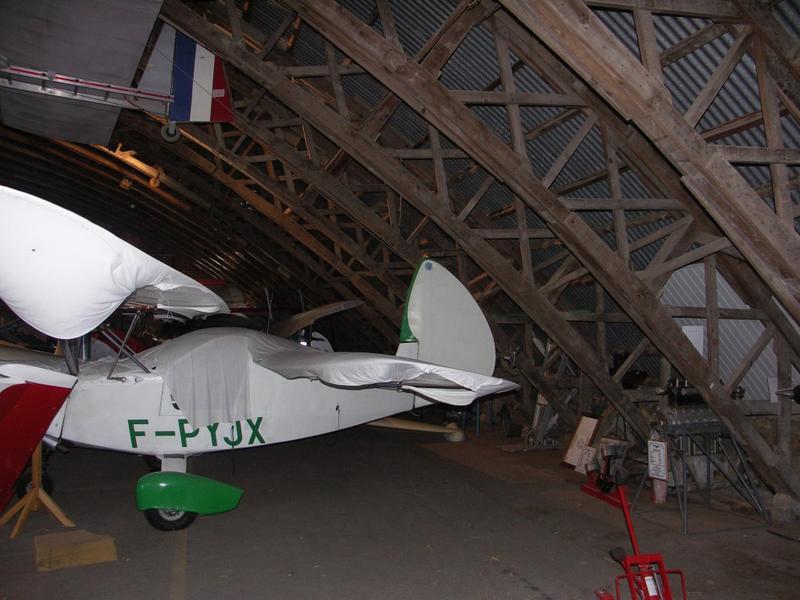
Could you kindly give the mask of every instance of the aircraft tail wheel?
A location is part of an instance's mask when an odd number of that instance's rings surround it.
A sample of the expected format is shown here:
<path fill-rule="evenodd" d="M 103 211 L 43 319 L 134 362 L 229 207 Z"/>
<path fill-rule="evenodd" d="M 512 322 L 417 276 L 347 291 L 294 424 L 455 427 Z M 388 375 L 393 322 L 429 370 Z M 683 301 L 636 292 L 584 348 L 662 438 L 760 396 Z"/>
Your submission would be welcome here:
<path fill-rule="evenodd" d="M 15 492 L 18 498 L 21 499 L 26 495 L 30 488 L 32 479 L 32 473 L 30 469 L 26 469 L 18 479 L 15 485 Z M 54 486 L 54 482 L 51 476 L 46 472 L 42 472 L 42 487 L 47 494 L 51 496 Z"/>
<path fill-rule="evenodd" d="M 167 509 L 146 509 L 144 512 L 148 523 L 155 528 L 162 531 L 174 531 L 186 528 L 191 525 L 197 516 L 196 512 Z"/>
<path fill-rule="evenodd" d="M 161 137 L 166 141 L 170 143 L 173 143 L 179 140 L 181 135 L 180 131 L 175 127 L 174 123 L 162 126 L 160 133 Z"/>

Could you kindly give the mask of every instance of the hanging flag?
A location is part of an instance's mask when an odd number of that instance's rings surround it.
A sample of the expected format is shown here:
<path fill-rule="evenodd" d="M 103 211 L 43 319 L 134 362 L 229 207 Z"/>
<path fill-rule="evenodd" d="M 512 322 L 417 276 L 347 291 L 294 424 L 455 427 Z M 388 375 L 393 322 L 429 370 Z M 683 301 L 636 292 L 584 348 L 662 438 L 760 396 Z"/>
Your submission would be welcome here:
<path fill-rule="evenodd" d="M 172 72 L 172 92 L 174 99 L 169 114 L 169 120 L 177 122 L 231 122 L 233 118 L 230 93 L 222 60 L 211 52 L 180 31 L 176 31 L 175 36 Z"/>

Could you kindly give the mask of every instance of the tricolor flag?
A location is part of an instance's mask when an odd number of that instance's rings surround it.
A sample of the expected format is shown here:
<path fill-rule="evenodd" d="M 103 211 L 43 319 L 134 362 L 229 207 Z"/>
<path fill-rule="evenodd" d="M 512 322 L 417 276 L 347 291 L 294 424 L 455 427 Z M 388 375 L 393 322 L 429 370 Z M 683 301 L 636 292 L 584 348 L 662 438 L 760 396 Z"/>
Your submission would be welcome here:
<path fill-rule="evenodd" d="M 172 72 L 172 92 L 174 99 L 168 117 L 170 121 L 181 122 L 232 122 L 232 118 L 230 93 L 221 59 L 180 31 L 176 31 L 175 36 Z"/>

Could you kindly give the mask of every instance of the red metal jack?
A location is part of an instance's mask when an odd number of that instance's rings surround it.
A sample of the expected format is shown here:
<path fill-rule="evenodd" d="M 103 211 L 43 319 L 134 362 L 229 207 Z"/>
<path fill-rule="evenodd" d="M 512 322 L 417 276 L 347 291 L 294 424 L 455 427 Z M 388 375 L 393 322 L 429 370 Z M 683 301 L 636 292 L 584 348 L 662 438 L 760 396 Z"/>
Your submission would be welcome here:
<path fill-rule="evenodd" d="M 632 555 L 626 555 L 622 548 L 611 549 L 611 555 L 623 568 L 625 574 L 616 576 L 615 583 L 616 600 L 673 600 L 669 577 L 673 575 L 680 576 L 681 598 L 685 600 L 687 596 L 684 575 L 680 569 L 666 569 L 660 553 L 641 554 L 631 518 L 624 485 L 617 485 L 615 494 L 610 490 L 608 478 L 591 471 L 589 475 L 589 482 L 581 487 L 582 491 L 622 510 L 628 531 L 633 551 Z M 604 588 L 595 591 L 596 600 L 614 600 L 614 597 Z M 621 596 L 620 580 L 626 580 L 630 596 Z"/>

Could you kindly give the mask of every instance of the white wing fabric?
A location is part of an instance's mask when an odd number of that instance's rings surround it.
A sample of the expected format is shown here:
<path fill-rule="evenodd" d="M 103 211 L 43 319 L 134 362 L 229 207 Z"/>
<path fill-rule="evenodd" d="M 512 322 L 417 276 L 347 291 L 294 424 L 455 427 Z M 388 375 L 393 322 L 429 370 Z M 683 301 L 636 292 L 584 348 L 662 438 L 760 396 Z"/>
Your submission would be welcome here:
<path fill-rule="evenodd" d="M 364 353 L 324 352 L 278 337 L 240 328 L 210 328 L 189 333 L 139 354 L 137 358 L 147 367 L 160 375 L 164 382 L 163 395 L 172 397 L 194 428 L 217 422 L 232 422 L 255 416 L 250 411 L 251 395 L 266 391 L 252 389 L 249 369 L 267 369 L 286 379 L 312 379 L 334 386 L 355 388 L 391 386 L 403 391 L 418 393 L 432 400 L 455 405 L 467 405 L 480 396 L 516 389 L 517 385 L 505 380 L 401 357 Z"/>
<path fill-rule="evenodd" d="M 136 300 L 189 316 L 207 313 L 228 312 L 228 307 L 218 296 L 194 280 L 153 258 L 93 223 L 69 211 L 26 193 L 0 185 L 0 297 L 19 317 L 48 336 L 64 339 L 79 337 L 99 325 L 128 297 L 137 292 Z"/>

